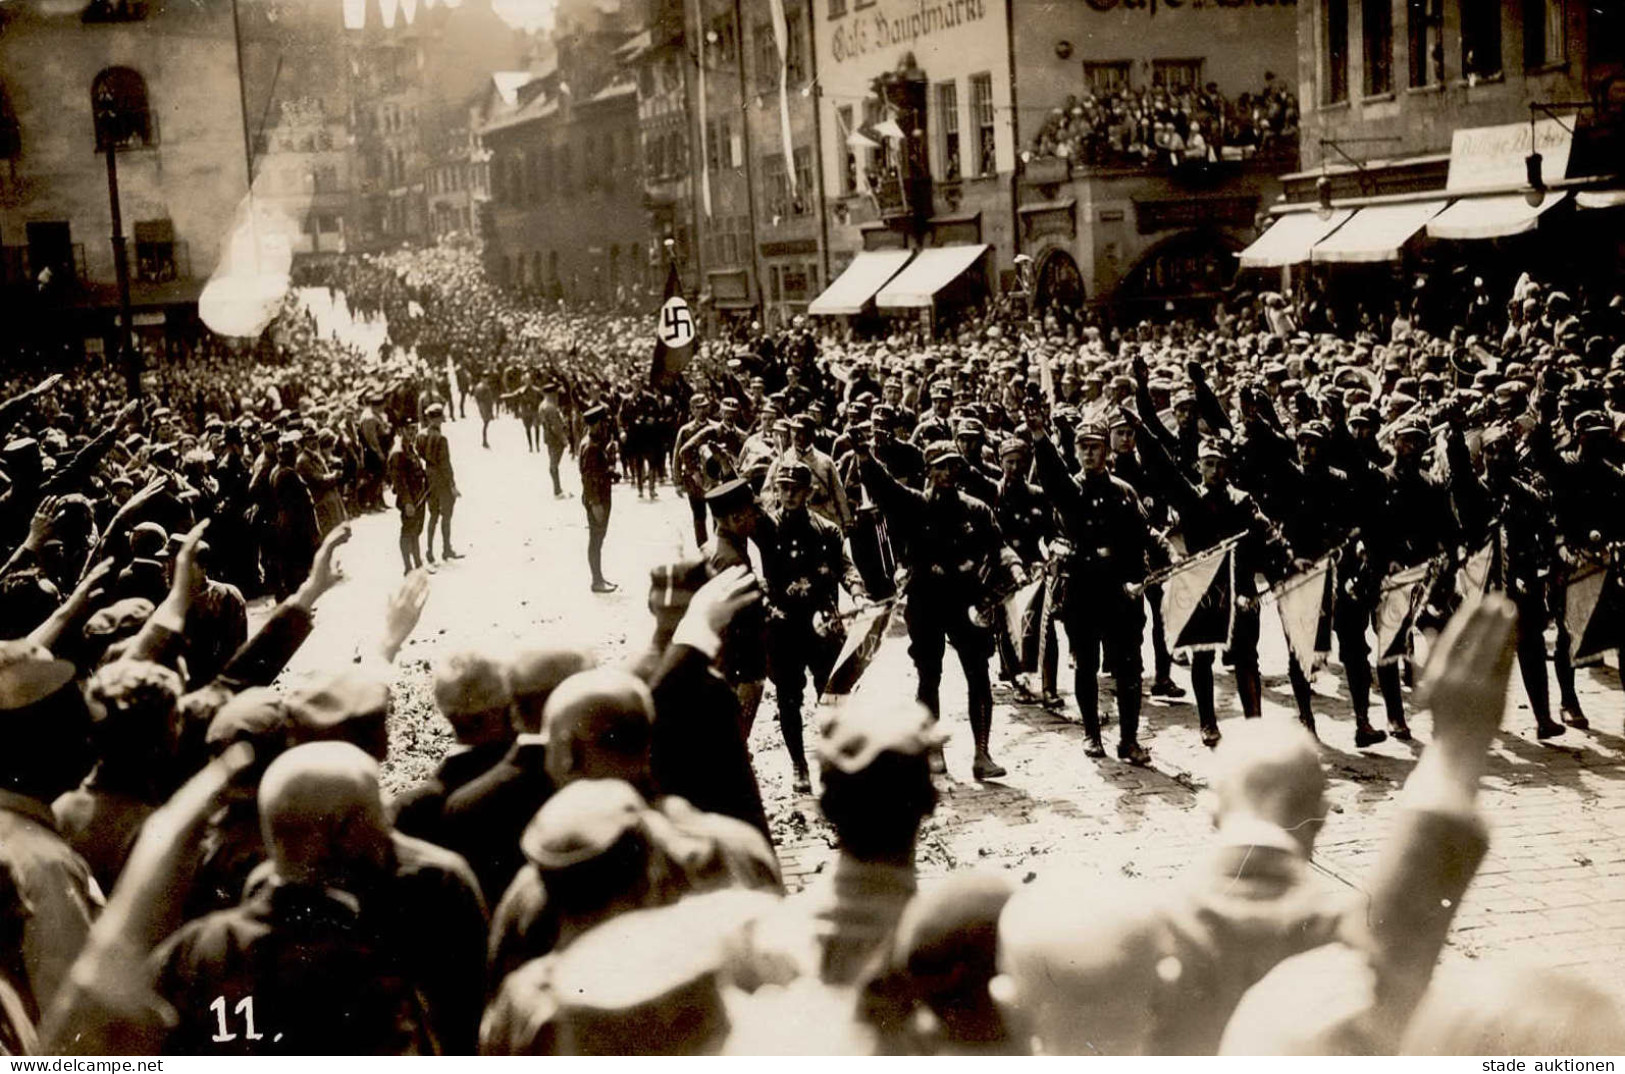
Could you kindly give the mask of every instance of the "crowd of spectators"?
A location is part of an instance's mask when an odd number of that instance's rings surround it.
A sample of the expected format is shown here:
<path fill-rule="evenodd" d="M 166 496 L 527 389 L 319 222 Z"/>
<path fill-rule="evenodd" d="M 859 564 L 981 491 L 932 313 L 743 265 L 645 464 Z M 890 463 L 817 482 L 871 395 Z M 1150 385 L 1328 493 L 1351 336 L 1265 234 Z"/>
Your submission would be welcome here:
<path fill-rule="evenodd" d="M 1138 90 L 1125 86 L 1070 96 L 1046 117 L 1029 145 L 1031 157 L 1060 159 L 1087 166 L 1173 168 L 1251 158 L 1296 149 L 1300 119 L 1298 99 L 1286 83 L 1267 73 L 1264 88 L 1231 98 L 1221 93 L 1215 83 L 1174 89 L 1157 86 Z"/>
<path fill-rule="evenodd" d="M 0 1053 L 405 1054 L 797 1053 L 1616 1054 L 1625 1049 L 1619 1000 L 1570 976 L 1477 963 L 1472 989 L 1433 972 L 1450 927 L 1490 843 L 1476 799 L 1528 621 L 1529 593 L 1468 599 L 1443 626 L 1416 678 L 1434 719 L 1372 870 L 1359 891 L 1327 890 L 1312 865 L 1317 836 L 1337 825 L 1316 740 L 1290 721 L 1250 721 L 1218 745 L 1212 852 L 1173 884 L 1111 883 L 1054 873 L 1029 886 L 971 870 L 922 886 L 915 848 L 938 800 L 930 760 L 943 735 L 923 705 L 877 691 L 820 711 L 818 804 L 840 854 L 834 869 L 806 891 L 786 895 L 745 736 L 739 696 L 726 679 L 741 617 L 765 599 L 752 567 L 667 563 L 651 572 L 649 644 L 628 667 L 598 666 L 580 638 L 503 654 L 449 647 L 432 672 L 435 704 L 458 744 L 430 777 L 391 797 L 380 790 L 398 652 L 416 626 L 432 580 L 412 571 L 372 624 L 355 624 L 363 655 L 301 682 L 277 682 L 342 573 L 348 513 L 378 505 L 368 431 L 401 442 L 434 403 L 529 370 L 567 382 L 576 405 L 640 406 L 648 376 L 648 324 L 517 306 L 485 284 L 472 251 L 440 248 L 344 260 L 302 280 L 388 318 L 388 343 L 371 355 L 322 334 L 292 301 L 259 352 L 213 348 L 155 370 L 133 400 L 98 366 L 4 385 L 0 573 L 0 920 Z M 1573 298 L 1524 278 L 1474 342 L 1433 334 L 1403 309 L 1375 336 L 1308 334 L 1280 294 L 1207 322 L 1082 328 L 989 320 L 948 343 L 835 340 L 804 326 L 701 348 L 692 377 L 729 402 L 711 435 L 819 444 L 846 466 L 856 437 L 895 460 L 898 414 L 948 431 L 961 455 L 985 470 L 985 438 L 1053 421 L 1058 433 L 1104 419 L 1137 429 L 1184 406 L 1170 454 L 1197 447 L 1193 385 L 1245 484 L 1270 508 L 1289 428 L 1377 471 L 1391 459 L 1376 426 L 1408 418 L 1459 498 L 1461 547 L 1502 525 L 1491 445 L 1515 439 L 1550 481 L 1570 557 L 1604 553 L 1625 538 L 1618 429 L 1625 419 L 1621 299 Z M 250 636 L 244 598 L 264 589 L 276 602 Z M 1456 448 L 1463 429 L 1482 434 L 1478 461 Z"/>

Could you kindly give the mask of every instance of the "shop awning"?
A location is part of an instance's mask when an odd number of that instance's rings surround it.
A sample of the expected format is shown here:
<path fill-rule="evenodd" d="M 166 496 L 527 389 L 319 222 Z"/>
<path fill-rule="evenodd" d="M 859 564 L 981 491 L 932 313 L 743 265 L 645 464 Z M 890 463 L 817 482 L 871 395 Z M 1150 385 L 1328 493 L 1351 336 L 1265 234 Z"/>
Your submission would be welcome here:
<path fill-rule="evenodd" d="M 1575 196 L 1576 204 L 1583 209 L 1598 209 L 1613 208 L 1625 206 L 1625 189 L 1607 189 L 1603 190 L 1591 190 L 1578 192 Z"/>
<path fill-rule="evenodd" d="M 1312 248 L 1311 259 L 1317 263 L 1372 263 L 1398 260 L 1403 245 L 1446 207 L 1444 199 L 1428 201 L 1370 206 L 1360 209 L 1336 231 Z"/>
<path fill-rule="evenodd" d="M 875 250 L 859 252 L 848 266 L 808 307 L 808 312 L 815 315 L 858 315 L 876 293 L 902 269 L 913 254 L 908 250 Z"/>
<path fill-rule="evenodd" d="M 1560 192 L 1547 196 L 1539 206 L 1529 206 L 1523 194 L 1508 194 L 1458 200 L 1427 223 L 1427 233 L 1430 238 L 1452 240 L 1492 239 L 1525 233 L 1536 229 L 1539 216 L 1564 200 L 1568 194 Z"/>
<path fill-rule="evenodd" d="M 975 264 L 989 248 L 987 244 L 969 244 L 922 249 L 912 262 L 876 295 L 876 305 L 881 308 L 918 308 L 932 306 L 935 295 Z"/>
<path fill-rule="evenodd" d="M 1297 212 L 1280 216 L 1264 235 L 1238 254 L 1240 268 L 1277 268 L 1309 261 L 1312 247 L 1333 232 L 1353 215 L 1353 209 L 1341 208 L 1333 210 L 1330 216 L 1324 219 L 1316 212 Z"/>

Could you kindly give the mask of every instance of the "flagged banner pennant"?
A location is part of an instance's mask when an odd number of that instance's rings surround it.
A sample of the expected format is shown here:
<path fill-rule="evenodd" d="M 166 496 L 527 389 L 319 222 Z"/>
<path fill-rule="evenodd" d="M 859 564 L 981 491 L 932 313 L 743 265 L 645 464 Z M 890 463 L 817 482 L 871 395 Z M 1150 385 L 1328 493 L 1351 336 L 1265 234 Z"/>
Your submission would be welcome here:
<path fill-rule="evenodd" d="M 1021 670 L 1031 671 L 1036 669 L 1036 650 L 1030 654 L 1026 643 L 1030 629 L 1042 614 L 1045 600 L 1046 577 L 1042 575 L 1015 590 L 1003 601 L 1002 608 L 1008 637 L 1013 640 L 1021 665 Z"/>
<path fill-rule="evenodd" d="M 1479 550 L 1466 558 L 1456 576 L 1456 590 L 1464 602 L 1471 602 L 1482 596 L 1489 588 L 1493 576 L 1498 542 L 1492 539 Z"/>
<path fill-rule="evenodd" d="M 1204 651 L 1220 650 L 1228 646 L 1233 628 L 1235 608 L 1234 555 L 1236 539 L 1231 539 L 1185 560 L 1171 568 L 1161 582 L 1163 587 L 1162 608 L 1166 641 L 1170 650 L 1181 649 Z"/>
<path fill-rule="evenodd" d="M 1306 675 L 1313 671 L 1319 658 L 1330 650 L 1330 625 L 1334 590 L 1330 556 L 1319 560 L 1307 570 L 1283 582 L 1275 591 L 1277 608 L 1288 649 Z"/>
<path fill-rule="evenodd" d="M 1433 563 L 1426 563 L 1394 573 L 1383 580 L 1378 600 L 1376 629 L 1377 651 L 1377 664 L 1384 665 L 1396 663 L 1406 655 L 1408 639 L 1418 606 L 1426 592 L 1433 570 Z"/>
<path fill-rule="evenodd" d="M 669 264 L 662 305 L 657 316 L 656 337 L 649 382 L 657 387 L 679 380 L 692 355 L 695 332 L 695 323 L 690 309 L 681 294 L 681 286 L 676 264 L 674 260 Z"/>
<path fill-rule="evenodd" d="M 845 642 L 833 665 L 830 675 L 821 692 L 822 697 L 850 695 L 864 672 L 873 661 L 892 619 L 896 603 L 895 598 L 860 610 L 850 624 Z"/>
<path fill-rule="evenodd" d="M 1576 665 L 1595 663 L 1607 649 L 1617 646 L 1621 623 L 1621 601 L 1617 567 L 1589 564 L 1579 569 L 1570 579 L 1565 590 L 1563 616 L 1568 638 L 1570 661 Z"/>

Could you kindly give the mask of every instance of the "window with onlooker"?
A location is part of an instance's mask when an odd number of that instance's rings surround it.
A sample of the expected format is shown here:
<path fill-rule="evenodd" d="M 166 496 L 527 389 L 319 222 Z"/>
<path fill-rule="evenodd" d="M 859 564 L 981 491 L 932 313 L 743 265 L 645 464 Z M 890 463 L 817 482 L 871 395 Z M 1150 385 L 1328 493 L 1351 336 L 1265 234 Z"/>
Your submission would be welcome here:
<path fill-rule="evenodd" d="M 857 174 L 858 165 L 857 156 L 849 141 L 853 133 L 854 108 L 850 105 L 842 105 L 837 108 L 837 129 L 841 142 L 840 150 L 841 168 L 840 191 L 843 195 L 853 193 L 857 188 Z"/>
<path fill-rule="evenodd" d="M 786 62 L 788 83 L 793 87 L 802 86 L 807 80 L 807 20 L 803 9 L 795 8 L 787 11 L 787 55 Z"/>
<path fill-rule="evenodd" d="M 1154 86 L 1170 93 L 1180 94 L 1191 92 L 1201 84 L 1203 61 L 1199 59 L 1164 59 L 1153 61 L 1152 72 L 1152 82 Z"/>
<path fill-rule="evenodd" d="M 1523 0 L 1524 60 L 1526 68 L 1537 68 L 1561 64 L 1567 60 L 1564 0 Z"/>
<path fill-rule="evenodd" d="M 1126 59 L 1114 61 L 1085 61 L 1083 65 L 1085 81 L 1090 93 L 1097 97 L 1110 96 L 1129 89 L 1131 85 L 1132 63 Z"/>
<path fill-rule="evenodd" d="M 827 18 L 832 19 L 841 17 L 845 15 L 847 10 L 846 0 L 828 0 L 828 11 Z"/>
<path fill-rule="evenodd" d="M 1393 33 L 1391 0 L 1362 0 L 1363 93 L 1367 96 L 1377 96 L 1391 93 L 1393 89 Z"/>
<path fill-rule="evenodd" d="M 942 179 L 951 181 L 960 178 L 960 136 L 957 82 L 950 81 L 939 84 L 936 88 L 936 107 L 940 134 L 939 165 L 938 172 Z"/>
<path fill-rule="evenodd" d="M 719 64 L 729 66 L 738 62 L 738 47 L 737 28 L 732 15 L 724 15 L 712 21 L 710 35 L 714 39 L 709 42 L 715 50 L 714 60 Z"/>
<path fill-rule="evenodd" d="M 780 154 L 770 154 L 763 157 L 761 165 L 762 193 L 766 215 L 776 224 L 783 218 L 790 214 L 789 204 L 788 181 L 784 157 Z"/>
<path fill-rule="evenodd" d="M 779 79 L 779 59 L 777 43 L 771 23 L 767 21 L 757 22 L 753 31 L 753 42 L 756 61 L 756 84 L 759 92 L 766 92 L 777 87 Z"/>
<path fill-rule="evenodd" d="M 976 126 L 978 175 L 989 176 L 998 174 L 995 135 L 996 129 L 992 79 L 991 74 L 984 73 L 971 76 L 970 82 L 972 105 Z"/>
<path fill-rule="evenodd" d="M 1441 33 L 1442 17 L 1438 7 L 1440 0 L 1407 0 L 1407 26 L 1409 61 L 1409 85 L 1413 88 L 1423 88 L 1442 82 L 1443 54 Z"/>
<path fill-rule="evenodd" d="M 1618 64 L 1625 60 L 1625 5 L 1605 3 L 1591 3 L 1586 6 L 1586 33 L 1587 61 L 1591 69 Z"/>
<path fill-rule="evenodd" d="M 814 183 L 812 148 L 804 146 L 795 149 L 793 154 L 794 172 L 797 188 L 793 197 L 792 208 L 797 215 L 804 215 L 812 212 Z"/>
<path fill-rule="evenodd" d="M 1461 26 L 1463 75 L 1471 80 L 1498 77 L 1502 72 L 1501 0 L 1461 0 Z"/>
<path fill-rule="evenodd" d="M 135 225 L 135 246 L 137 278 L 144 282 L 167 282 L 177 278 L 176 248 L 172 220 L 137 221 Z"/>
<path fill-rule="evenodd" d="M 1322 102 L 1326 104 L 1336 104 L 1347 101 L 1349 90 L 1348 17 L 1348 0 L 1322 0 L 1322 51 L 1324 84 Z"/>
<path fill-rule="evenodd" d="M 152 122 L 146 81 L 140 73 L 128 67 L 113 67 L 102 70 L 93 80 L 91 92 L 97 151 L 151 146 L 156 140 Z"/>

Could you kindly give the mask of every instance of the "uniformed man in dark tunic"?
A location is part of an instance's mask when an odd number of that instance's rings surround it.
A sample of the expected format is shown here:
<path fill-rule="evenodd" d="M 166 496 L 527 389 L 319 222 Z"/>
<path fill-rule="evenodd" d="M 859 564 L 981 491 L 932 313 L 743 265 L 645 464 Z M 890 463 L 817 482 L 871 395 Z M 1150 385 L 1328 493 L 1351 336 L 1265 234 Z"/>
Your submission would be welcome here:
<path fill-rule="evenodd" d="M 442 540 L 443 557 L 448 561 L 462 557 L 452 547 L 450 537 L 453 512 L 459 493 L 451 460 L 449 443 L 442 431 L 444 412 L 441 404 L 432 404 L 424 411 L 427 428 L 421 438 L 421 452 L 427 472 L 429 486 L 426 553 L 429 563 L 436 561 L 433 548 L 436 525 L 438 521 Z"/>
<path fill-rule="evenodd" d="M 587 434 L 578 453 L 578 459 L 588 526 L 587 558 L 592 577 L 591 590 L 596 593 L 612 593 L 619 587 L 605 579 L 602 570 L 602 551 L 611 512 L 611 486 L 610 427 L 606 419 L 608 409 L 599 403 L 583 413 Z"/>
<path fill-rule="evenodd" d="M 1197 453 L 1202 483 L 1198 486 L 1185 479 L 1175 463 L 1154 438 L 1146 438 L 1147 459 L 1159 473 L 1171 505 L 1179 512 L 1187 553 L 1195 555 L 1240 534 L 1242 539 L 1235 550 L 1234 616 L 1229 648 L 1244 717 L 1255 718 L 1262 716 L 1262 682 L 1258 667 L 1257 644 L 1261 620 L 1254 576 L 1262 570 L 1274 579 L 1284 577 L 1291 566 L 1291 551 L 1274 524 L 1259 509 L 1252 497 L 1228 482 L 1228 453 L 1218 440 L 1205 440 Z M 1221 739 L 1214 703 L 1213 651 L 1200 651 L 1191 655 L 1191 682 L 1204 744 L 1213 748 Z"/>
<path fill-rule="evenodd" d="M 709 424 L 711 411 L 711 400 L 701 392 L 690 399 L 691 419 L 680 427 L 676 435 L 672 461 L 672 475 L 674 483 L 686 495 L 690 506 L 697 547 L 703 548 L 709 535 L 705 497 L 706 489 L 702 474 L 684 458 L 683 449 L 693 437 Z"/>
<path fill-rule="evenodd" d="M 1048 435 L 1040 407 L 1031 407 L 1027 417 L 1040 485 L 1056 506 L 1072 548 L 1065 564 L 1065 596 L 1060 609 L 1076 664 L 1075 691 L 1087 738 L 1084 752 L 1090 757 L 1103 757 L 1096 676 L 1102 649 L 1106 651 L 1115 683 L 1119 726 L 1118 757 L 1134 765 L 1149 764 L 1150 754 L 1137 740 L 1142 697 L 1143 585 L 1149 562 L 1158 545 L 1135 489 L 1109 473 L 1108 429 L 1102 424 L 1083 425 L 1076 434 L 1076 447 L 1084 466 L 1080 480 L 1073 479 Z"/>
<path fill-rule="evenodd" d="M 1558 532 L 1563 539 L 1563 554 L 1570 574 L 1594 564 L 1606 564 L 1614 551 L 1613 546 L 1625 538 L 1625 473 L 1607 457 L 1616 444 L 1608 417 L 1600 411 L 1584 411 L 1575 416 L 1573 448 L 1558 454 L 1550 445 L 1550 420 L 1535 430 L 1536 445 L 1554 497 Z M 1590 727 L 1574 689 L 1574 671 L 1569 657 L 1570 635 L 1563 616 L 1558 616 L 1555 668 L 1560 686 L 1563 722 L 1582 731 Z"/>
<path fill-rule="evenodd" d="M 975 747 L 973 774 L 978 780 L 998 778 L 1006 773 L 989 754 L 993 703 L 987 663 L 993 651 L 993 636 L 980 610 L 991 579 L 1015 563 L 1015 555 L 1005 548 L 991 508 L 955 488 L 963 459 L 949 442 L 936 442 L 927 453 L 929 493 L 920 493 L 901 484 L 871 454 L 866 437 L 854 439 L 864 485 L 885 515 L 888 525 L 905 534 L 913 568 L 907 587 L 907 623 L 911 641 L 910 650 L 919 678 L 917 698 L 935 716 L 940 714 L 940 680 L 945 646 L 951 643 L 958 655 L 968 686 L 968 711 Z M 931 760 L 935 771 L 945 770 L 939 750 Z"/>
<path fill-rule="evenodd" d="M 1506 426 L 1495 425 L 1486 430 L 1481 441 L 1482 477 L 1473 482 L 1471 498 L 1458 498 L 1457 509 L 1470 549 L 1493 543 L 1487 587 L 1504 591 L 1518 609 L 1517 658 L 1531 713 L 1535 716 L 1537 738 L 1548 739 L 1565 734 L 1565 726 L 1551 717 L 1544 631 L 1551 618 L 1547 598 L 1556 562 L 1556 531 L 1551 502 L 1519 471 L 1515 441 Z M 1453 426 L 1447 446 L 1452 472 L 1463 466 L 1471 474 L 1470 456 L 1460 427 Z M 1568 689 L 1573 690 L 1571 668 Z"/>
<path fill-rule="evenodd" d="M 407 418 L 398 427 L 396 442 L 389 455 L 386 468 L 389 484 L 395 497 L 401 520 L 399 544 L 405 574 L 424 565 L 418 542 L 423 526 L 429 490 L 427 470 L 418 451 L 415 422 Z"/>
<path fill-rule="evenodd" d="M 559 387 L 556 382 L 550 381 L 543 385 L 539 416 L 542 435 L 546 445 L 549 459 L 549 471 L 555 498 L 560 499 L 567 497 L 560 481 L 560 464 L 569 440 L 567 424 L 559 403 Z"/>
<path fill-rule="evenodd" d="M 1422 467 L 1431 432 L 1419 418 L 1404 419 L 1394 433 L 1394 460 L 1382 471 L 1383 483 L 1368 545 L 1379 578 L 1424 563 L 1442 553 L 1454 554 L 1460 543 L 1460 527 L 1453 508 L 1451 493 L 1442 480 Z M 1399 664 L 1379 664 L 1377 677 L 1387 713 L 1389 735 L 1401 740 L 1410 740 L 1411 732 L 1405 719 Z M 1442 578 L 1434 584 L 1435 593 L 1448 589 L 1450 579 Z"/>
<path fill-rule="evenodd" d="M 940 440 L 952 440 L 954 430 L 951 421 L 954 399 L 954 389 L 947 381 L 940 381 L 931 387 L 932 409 L 921 417 L 914 429 L 910 441 L 923 450 L 929 445 Z"/>
<path fill-rule="evenodd" d="M 1369 723 L 1371 672 L 1366 634 L 1370 619 L 1370 605 L 1354 593 L 1364 587 L 1363 549 L 1349 543 L 1350 536 L 1365 523 L 1370 504 L 1362 500 L 1353 481 L 1345 471 L 1328 464 L 1327 451 L 1332 436 L 1328 424 L 1317 419 L 1304 423 L 1296 433 L 1299 462 L 1282 472 L 1278 502 L 1283 505 L 1282 530 L 1295 555 L 1311 563 L 1333 551 L 1341 550 L 1334 568 L 1339 594 L 1349 594 L 1349 599 L 1335 600 L 1332 624 L 1356 722 L 1355 743 L 1358 749 L 1384 741 L 1388 735 Z M 1301 723 L 1314 734 L 1316 729 L 1309 678 L 1296 657 L 1289 654 L 1289 675 Z"/>
<path fill-rule="evenodd" d="M 1054 506 L 1041 487 L 1027 479 L 1032 467 L 1032 448 L 1027 441 L 1011 435 L 1000 444 L 1000 458 L 1003 476 L 999 483 L 995 512 L 1002 537 L 1031 577 L 1044 568 L 1048 543 L 1056 537 Z M 1016 634 L 1022 624 L 1005 624 L 1002 618 L 996 630 L 1003 678 L 1013 683 L 1019 698 L 1031 701 L 1032 695 L 1019 677 L 1024 668 L 1023 653 L 1036 651 L 1045 616 L 1035 614 L 1023 637 Z M 1049 618 L 1040 671 L 1045 706 L 1058 707 L 1060 699 L 1055 689 L 1058 659 L 1053 617 Z"/>
<path fill-rule="evenodd" d="M 812 470 L 799 461 L 781 465 L 776 476 L 780 506 L 773 542 L 764 557 L 765 585 L 768 607 L 768 666 L 777 696 L 779 722 L 793 766 L 796 792 L 810 792 L 809 770 L 804 748 L 801 703 L 807 676 L 810 671 L 816 693 L 827 680 L 842 639 L 838 630 L 838 587 L 844 585 L 855 597 L 862 594 L 861 582 L 843 547 L 841 529 L 809 508 L 812 485 Z"/>

